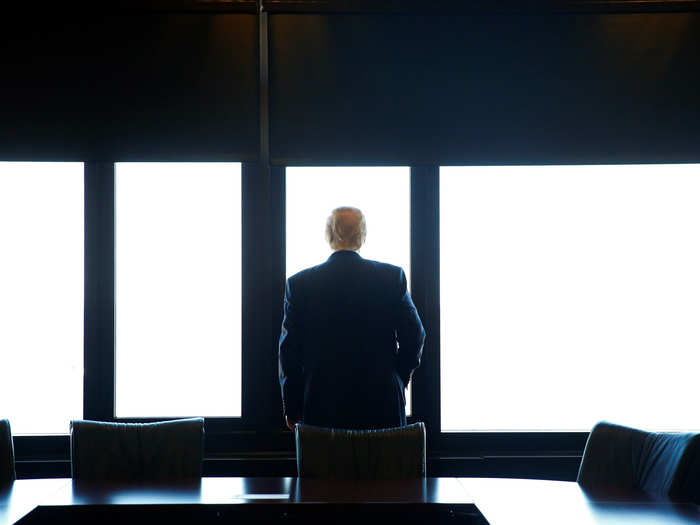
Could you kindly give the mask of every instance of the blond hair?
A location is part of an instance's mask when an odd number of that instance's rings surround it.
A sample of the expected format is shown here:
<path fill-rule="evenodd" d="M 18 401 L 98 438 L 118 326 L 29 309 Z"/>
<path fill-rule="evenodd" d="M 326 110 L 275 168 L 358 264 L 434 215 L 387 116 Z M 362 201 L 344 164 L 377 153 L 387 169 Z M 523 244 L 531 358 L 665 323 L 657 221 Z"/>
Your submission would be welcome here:
<path fill-rule="evenodd" d="M 366 224 L 364 215 L 358 208 L 343 206 L 333 210 L 327 220 L 326 227 L 326 239 L 332 250 L 359 250 L 366 238 Z"/>

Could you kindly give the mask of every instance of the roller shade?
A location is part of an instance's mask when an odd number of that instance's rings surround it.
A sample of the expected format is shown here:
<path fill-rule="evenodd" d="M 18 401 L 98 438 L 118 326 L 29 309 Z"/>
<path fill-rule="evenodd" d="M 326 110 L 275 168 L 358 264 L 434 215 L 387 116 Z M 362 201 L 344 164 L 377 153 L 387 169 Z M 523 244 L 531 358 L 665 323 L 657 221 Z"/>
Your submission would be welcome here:
<path fill-rule="evenodd" d="M 226 159 L 243 160 L 254 158 L 258 151 L 258 48 L 257 17 L 252 14 L 226 13 L 125 13 L 109 15 L 87 14 L 53 19 L 24 16 L 4 17 L 0 39 L 3 60 L 0 87 L 0 159 L 63 159 L 136 160 Z"/>
<path fill-rule="evenodd" d="M 394 14 L 274 14 L 270 16 L 271 78 L 271 154 L 276 163 L 340 162 L 351 163 L 500 163 L 697 162 L 700 156 L 700 17 L 697 13 L 558 14 L 479 14 L 450 16 Z"/>

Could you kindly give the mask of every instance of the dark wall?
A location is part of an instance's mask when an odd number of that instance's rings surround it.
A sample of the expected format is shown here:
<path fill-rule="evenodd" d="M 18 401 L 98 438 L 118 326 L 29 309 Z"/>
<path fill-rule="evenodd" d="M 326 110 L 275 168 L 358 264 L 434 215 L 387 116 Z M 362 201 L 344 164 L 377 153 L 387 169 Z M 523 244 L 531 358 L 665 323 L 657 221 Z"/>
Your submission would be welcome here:
<path fill-rule="evenodd" d="M 0 91 L 0 158 L 7 160 L 55 159 L 59 160 L 220 159 L 247 160 L 257 157 L 259 136 L 258 85 L 258 28 L 256 15 L 221 13 L 147 13 L 60 15 L 56 17 L 5 14 L 0 25 L 1 74 Z"/>
<path fill-rule="evenodd" d="M 483 14 L 424 16 L 400 14 L 279 14 L 270 16 L 271 66 L 271 149 L 274 160 L 295 162 L 514 163 L 683 162 L 700 160 L 700 13 L 557 14 Z"/>

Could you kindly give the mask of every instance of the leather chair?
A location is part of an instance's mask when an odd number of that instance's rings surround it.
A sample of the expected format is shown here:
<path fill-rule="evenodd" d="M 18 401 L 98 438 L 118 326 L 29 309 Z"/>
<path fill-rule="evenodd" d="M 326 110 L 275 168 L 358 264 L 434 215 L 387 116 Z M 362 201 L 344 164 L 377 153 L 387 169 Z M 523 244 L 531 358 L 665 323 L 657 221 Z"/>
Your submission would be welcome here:
<path fill-rule="evenodd" d="M 203 451 L 204 427 L 204 418 L 192 418 L 154 423 L 115 423 L 79 420 L 71 421 L 70 428 L 71 460 L 72 477 L 75 483 L 104 484 L 161 483 L 198 483 L 201 479 Z"/>
<path fill-rule="evenodd" d="M 295 432 L 298 476 L 302 478 L 346 479 L 398 479 L 423 478 L 426 474 L 426 460 L 425 427 L 422 422 L 402 427 L 376 430 L 350 430 L 325 428 L 302 424 L 296 425 Z"/>
<path fill-rule="evenodd" d="M 10 485 L 16 478 L 13 442 L 9 420 L 5 419 L 0 421 L 0 487 Z"/>
<path fill-rule="evenodd" d="M 693 501 L 700 504 L 700 434 L 692 433 L 665 433 L 649 432 L 601 421 L 593 429 L 588 439 L 578 474 L 577 481 L 581 486 L 589 490 L 622 489 L 633 489 L 640 490 L 652 496 L 668 498 L 677 501 Z"/>

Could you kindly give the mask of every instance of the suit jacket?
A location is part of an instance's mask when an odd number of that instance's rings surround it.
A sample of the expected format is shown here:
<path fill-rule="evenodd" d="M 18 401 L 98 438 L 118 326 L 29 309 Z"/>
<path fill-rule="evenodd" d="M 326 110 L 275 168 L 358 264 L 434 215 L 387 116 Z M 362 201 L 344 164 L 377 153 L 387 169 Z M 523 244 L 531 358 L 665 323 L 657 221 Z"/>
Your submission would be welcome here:
<path fill-rule="evenodd" d="M 405 389 L 415 368 L 419 366 L 425 335 L 419 316 L 408 292 L 405 274 L 400 267 L 364 259 L 355 251 L 337 251 L 323 264 L 302 271 L 287 279 L 284 302 L 284 317 L 279 344 L 279 375 L 285 415 L 308 424 L 336 428 L 384 428 L 405 425 Z"/>

